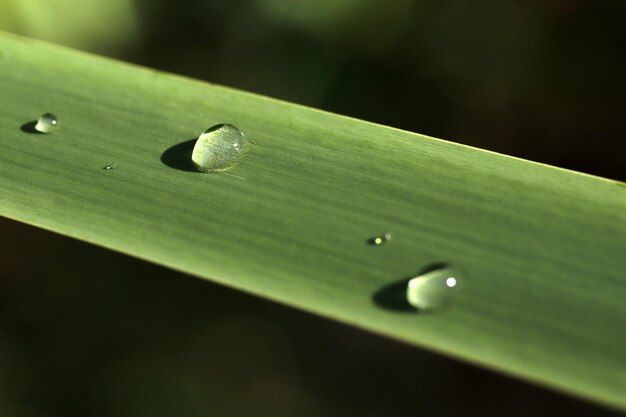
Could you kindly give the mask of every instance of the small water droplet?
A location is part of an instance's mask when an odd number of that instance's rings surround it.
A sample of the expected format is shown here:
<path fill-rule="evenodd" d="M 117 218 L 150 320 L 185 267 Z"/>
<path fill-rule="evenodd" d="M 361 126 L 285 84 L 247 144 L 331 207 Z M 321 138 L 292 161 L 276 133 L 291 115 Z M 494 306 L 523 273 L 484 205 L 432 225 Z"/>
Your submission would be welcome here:
<path fill-rule="evenodd" d="M 38 119 L 35 128 L 38 132 L 45 133 L 50 133 L 58 127 L 58 122 L 57 117 L 50 113 L 45 113 Z"/>
<path fill-rule="evenodd" d="M 104 170 L 112 170 L 116 168 L 117 168 L 117 167 L 116 163 L 112 163 L 108 165 L 107 165 L 102 168 Z"/>
<path fill-rule="evenodd" d="M 378 246 L 383 244 L 391 240 L 391 234 L 389 233 L 385 233 L 384 235 L 376 236 L 368 240 L 368 243 L 371 245 Z"/>
<path fill-rule="evenodd" d="M 236 127 L 229 124 L 219 124 L 208 129 L 199 136 L 193 149 L 191 158 L 198 170 L 205 172 L 220 172 L 229 168 L 240 161 L 245 155 L 249 148 L 249 142 L 245 140 L 244 133 Z"/>
<path fill-rule="evenodd" d="M 413 307 L 419 310 L 424 311 L 434 310 L 446 307 L 451 303 L 458 291 L 459 276 L 453 269 L 447 266 L 441 266 L 416 277 L 410 280 L 407 285 L 406 294 L 407 302 Z"/>

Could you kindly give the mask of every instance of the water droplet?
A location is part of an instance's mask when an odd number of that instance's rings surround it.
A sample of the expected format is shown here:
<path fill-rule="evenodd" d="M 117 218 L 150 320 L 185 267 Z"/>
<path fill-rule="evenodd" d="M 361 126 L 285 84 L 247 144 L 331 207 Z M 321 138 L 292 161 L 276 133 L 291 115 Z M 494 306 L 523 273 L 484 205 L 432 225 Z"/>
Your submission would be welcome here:
<path fill-rule="evenodd" d="M 245 155 L 249 148 L 249 143 L 244 137 L 244 133 L 234 126 L 227 124 L 221 124 L 212 127 L 203 132 L 197 140 L 193 149 L 191 158 L 198 170 L 205 172 L 217 172 L 224 171 L 240 161 Z"/>
<path fill-rule="evenodd" d="M 255 140 L 251 140 L 248 142 L 252 145 L 256 145 L 257 143 L 257 141 Z"/>
<path fill-rule="evenodd" d="M 102 168 L 104 170 L 112 170 L 116 168 L 117 168 L 117 167 L 116 163 L 112 163 L 108 165 L 107 165 Z"/>
<path fill-rule="evenodd" d="M 385 233 L 384 235 L 376 236 L 368 240 L 368 243 L 371 245 L 379 246 L 391 240 L 391 234 L 389 233 Z"/>
<path fill-rule="evenodd" d="M 50 133 L 58 127 L 58 122 L 57 117 L 50 113 L 45 113 L 38 119 L 35 128 L 38 132 L 45 133 Z"/>
<path fill-rule="evenodd" d="M 406 294 L 407 302 L 413 307 L 419 310 L 424 311 L 439 309 L 448 306 L 452 301 L 458 291 L 459 276 L 453 269 L 447 266 L 442 266 L 427 272 L 414 278 L 409 281 L 406 290 Z"/>

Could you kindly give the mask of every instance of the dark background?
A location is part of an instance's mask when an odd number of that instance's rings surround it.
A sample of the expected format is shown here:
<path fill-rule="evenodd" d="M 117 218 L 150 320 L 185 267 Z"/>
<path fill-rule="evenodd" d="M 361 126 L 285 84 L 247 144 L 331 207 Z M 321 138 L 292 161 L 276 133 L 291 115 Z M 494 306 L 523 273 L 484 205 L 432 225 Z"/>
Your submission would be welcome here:
<path fill-rule="evenodd" d="M 619 180 L 626 180 L 624 109 L 626 62 L 626 1 L 572 0 L 517 1 L 305 0 L 211 1 L 181 0 L 0 0 L 0 28 L 152 67 L 486 149 Z M 511 379 L 114 253 L 13 222 L 0 219 L 0 416 L 329 416 L 481 415 L 486 416 L 611 416 L 610 411 Z"/>

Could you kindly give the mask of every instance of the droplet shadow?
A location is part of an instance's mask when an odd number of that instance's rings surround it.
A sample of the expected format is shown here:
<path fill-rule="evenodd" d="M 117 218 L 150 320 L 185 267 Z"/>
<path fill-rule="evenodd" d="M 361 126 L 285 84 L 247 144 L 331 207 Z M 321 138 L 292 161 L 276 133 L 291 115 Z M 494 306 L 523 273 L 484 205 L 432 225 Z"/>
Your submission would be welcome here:
<path fill-rule="evenodd" d="M 41 132 L 36 129 L 37 122 L 35 119 L 34 121 L 30 121 L 21 125 L 20 130 L 26 133 L 33 134 L 43 134 L 43 132 Z"/>
<path fill-rule="evenodd" d="M 441 262 L 437 262 L 428 265 L 414 275 L 386 285 L 375 292 L 372 297 L 373 303 L 379 307 L 388 310 L 399 312 L 421 312 L 409 304 L 407 300 L 407 285 L 410 280 L 416 277 L 439 269 L 448 267 L 448 264 Z"/>
<path fill-rule="evenodd" d="M 200 172 L 192 161 L 191 157 L 196 140 L 197 139 L 191 139 L 172 146 L 163 152 L 160 159 L 163 164 L 169 167 L 179 170 L 198 173 Z"/>

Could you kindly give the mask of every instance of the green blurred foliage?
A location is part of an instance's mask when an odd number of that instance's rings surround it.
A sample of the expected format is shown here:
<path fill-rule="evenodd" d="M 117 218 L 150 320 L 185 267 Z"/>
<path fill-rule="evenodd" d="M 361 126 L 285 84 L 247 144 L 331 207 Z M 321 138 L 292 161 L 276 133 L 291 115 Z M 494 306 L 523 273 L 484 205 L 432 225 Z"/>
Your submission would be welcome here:
<path fill-rule="evenodd" d="M 134 4 L 132 0 L 0 0 L 0 29 L 51 42 L 101 53 L 114 53 L 118 50 L 132 44 L 139 35 Z"/>
<path fill-rule="evenodd" d="M 396 41 L 407 28 L 410 23 L 414 5 L 418 2 L 407 0 L 306 0 L 301 1 L 281 0 L 260 0 L 255 4 L 263 16 L 278 25 L 288 27 L 327 42 L 349 42 L 357 46 L 362 50 L 381 53 L 383 48 Z"/>
<path fill-rule="evenodd" d="M 451 0 L 446 2 L 419 0 L 0 0 L 0 29 L 108 55 L 136 63 L 297 102 L 364 119 L 577 170 L 626 180 L 624 110 L 626 59 L 625 1 L 619 0 Z M 4 244 L 0 254 L 0 416 L 245 416 L 345 416 L 462 415 L 611 415 L 603 410 L 411 348 L 106 251 L 1 220 L 0 231 Z"/>

